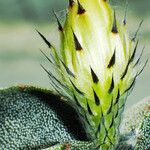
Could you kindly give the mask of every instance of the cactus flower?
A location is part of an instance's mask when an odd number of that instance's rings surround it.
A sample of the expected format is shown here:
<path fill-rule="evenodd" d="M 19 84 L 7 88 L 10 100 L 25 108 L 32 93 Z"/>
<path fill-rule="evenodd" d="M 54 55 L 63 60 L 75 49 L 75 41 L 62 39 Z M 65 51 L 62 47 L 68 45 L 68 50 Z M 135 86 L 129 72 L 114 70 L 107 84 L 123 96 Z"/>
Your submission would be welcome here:
<path fill-rule="evenodd" d="M 126 17 L 121 24 L 117 20 L 117 15 L 106 0 L 69 0 L 69 6 L 64 25 L 62 26 L 56 14 L 61 41 L 60 48 L 56 49 L 39 31 L 40 35 L 51 50 L 50 58 L 44 54 L 50 63 L 50 70 L 46 69 L 43 67 L 48 74 L 52 85 L 56 92 L 66 98 L 67 101 L 73 105 L 79 114 L 79 116 L 82 121 L 87 133 L 91 139 L 96 141 L 98 149 L 114 149 L 115 145 L 117 145 L 119 132 L 119 126 L 127 97 L 132 89 L 136 79 L 143 69 L 139 66 L 140 57 L 135 59 L 136 51 L 138 46 L 138 42 L 136 39 L 136 35 L 130 40 L 126 27 Z"/>

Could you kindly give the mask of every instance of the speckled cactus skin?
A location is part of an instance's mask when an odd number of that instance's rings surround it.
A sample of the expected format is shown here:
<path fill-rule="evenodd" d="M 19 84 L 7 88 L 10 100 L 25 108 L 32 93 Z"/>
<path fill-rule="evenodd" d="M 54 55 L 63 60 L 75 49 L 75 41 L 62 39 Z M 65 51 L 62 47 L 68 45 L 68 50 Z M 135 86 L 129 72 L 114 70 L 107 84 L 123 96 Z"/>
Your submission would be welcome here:
<path fill-rule="evenodd" d="M 48 91 L 30 87 L 31 88 L 23 87 L 16 87 L 0 91 L 0 150 L 24 150 L 37 149 L 46 147 L 54 145 L 58 143 L 65 143 L 72 142 L 76 140 L 80 141 L 88 141 L 89 139 L 85 133 L 85 131 L 81 123 L 78 119 L 77 114 L 73 108 L 65 102 L 66 101 L 61 100 L 59 96 L 53 95 L 51 91 Z M 79 143 L 80 146 L 80 142 Z"/>
<path fill-rule="evenodd" d="M 126 140 L 126 144 L 127 143 L 133 147 L 137 150 L 146 150 L 150 149 L 150 98 L 146 98 L 133 106 L 125 112 L 123 120 L 121 126 L 120 130 L 122 135 L 125 135 Z"/>

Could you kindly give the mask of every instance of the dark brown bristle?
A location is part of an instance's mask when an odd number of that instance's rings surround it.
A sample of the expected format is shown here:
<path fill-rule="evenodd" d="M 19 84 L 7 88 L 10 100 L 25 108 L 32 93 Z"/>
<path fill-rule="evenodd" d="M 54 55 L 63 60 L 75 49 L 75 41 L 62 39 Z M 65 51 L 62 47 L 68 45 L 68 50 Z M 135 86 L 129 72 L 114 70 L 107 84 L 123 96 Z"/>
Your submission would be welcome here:
<path fill-rule="evenodd" d="M 78 89 L 74 83 L 70 80 L 70 81 L 76 92 L 82 95 L 84 95 L 84 93 Z"/>
<path fill-rule="evenodd" d="M 136 77 L 135 77 L 130 85 L 125 91 L 124 93 L 128 92 L 134 85 L 136 81 Z"/>
<path fill-rule="evenodd" d="M 92 115 L 93 115 L 93 114 L 88 102 L 87 103 L 87 109 L 89 114 Z"/>
<path fill-rule="evenodd" d="M 111 93 L 113 91 L 114 87 L 114 79 L 112 75 L 112 79 L 110 87 L 108 92 Z"/>
<path fill-rule="evenodd" d="M 114 10 L 114 18 L 112 30 L 111 32 L 116 34 L 117 33 L 118 33 L 117 25 L 116 14 Z"/>
<path fill-rule="evenodd" d="M 36 30 L 40 36 L 50 49 L 52 46 L 50 42 L 46 39 L 44 35 L 37 30 Z"/>
<path fill-rule="evenodd" d="M 74 99 L 76 103 L 79 108 L 82 108 L 76 96 L 74 94 Z"/>
<path fill-rule="evenodd" d="M 127 17 L 128 5 L 129 4 L 128 1 L 126 1 L 125 14 L 124 13 L 123 25 L 126 25 L 127 23 Z"/>
<path fill-rule="evenodd" d="M 98 107 L 100 104 L 100 100 L 95 91 L 93 90 L 95 102 L 95 103 Z"/>
<path fill-rule="evenodd" d="M 54 10 L 53 12 L 57 21 L 59 31 L 63 31 L 63 28 L 58 18 L 56 13 L 55 12 Z"/>
<path fill-rule="evenodd" d="M 129 64 L 127 64 L 125 69 L 121 77 L 121 80 L 123 80 L 126 75 L 127 74 L 130 62 L 127 63 Z"/>
<path fill-rule="evenodd" d="M 85 13 L 85 9 L 83 7 L 80 3 L 79 0 L 78 1 L 78 14 L 80 15 Z"/>
<path fill-rule="evenodd" d="M 69 7 L 73 7 L 74 1 L 73 0 L 69 0 Z"/>
<path fill-rule="evenodd" d="M 135 55 L 139 41 L 137 41 L 135 46 L 134 50 L 130 59 L 130 63 L 133 62 L 133 61 L 135 57 Z"/>
<path fill-rule="evenodd" d="M 91 72 L 92 78 L 94 83 L 98 83 L 99 80 L 97 76 L 91 67 Z"/>
<path fill-rule="evenodd" d="M 136 45 L 132 54 L 131 58 L 129 60 L 124 72 L 121 77 L 121 80 L 123 80 L 126 75 L 128 71 L 129 65 L 133 62 L 137 48 L 139 41 L 137 41 Z"/>
<path fill-rule="evenodd" d="M 75 49 L 78 51 L 82 50 L 81 44 L 79 42 L 75 34 L 73 33 L 75 45 Z"/>
<path fill-rule="evenodd" d="M 109 127 L 109 128 L 113 128 L 112 127 L 114 123 L 114 116 Z"/>
<path fill-rule="evenodd" d="M 113 100 L 112 98 L 111 104 L 107 112 L 107 115 L 111 113 L 113 105 Z"/>
<path fill-rule="evenodd" d="M 118 88 L 118 92 L 116 100 L 114 104 L 114 105 L 118 104 L 120 97 L 120 90 Z"/>
<path fill-rule="evenodd" d="M 111 57 L 108 67 L 109 68 L 113 67 L 113 66 L 115 63 L 116 58 L 115 53 L 115 49 L 112 57 Z"/>

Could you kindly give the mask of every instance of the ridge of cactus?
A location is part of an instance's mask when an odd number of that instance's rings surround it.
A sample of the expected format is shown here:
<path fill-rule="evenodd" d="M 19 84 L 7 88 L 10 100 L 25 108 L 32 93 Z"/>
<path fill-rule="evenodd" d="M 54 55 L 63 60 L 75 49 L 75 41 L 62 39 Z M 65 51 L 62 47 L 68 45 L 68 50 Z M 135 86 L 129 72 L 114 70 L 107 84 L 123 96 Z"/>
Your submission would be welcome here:
<path fill-rule="evenodd" d="M 143 70 L 147 62 L 147 60 L 143 66 L 139 65 L 141 54 L 138 59 L 135 57 L 139 42 L 137 39 L 137 34 L 142 23 L 141 22 L 137 31 L 132 39 L 130 39 L 126 27 L 126 13 L 122 24 L 118 22 L 116 11 L 112 9 L 108 1 L 104 0 L 69 0 L 69 4 L 65 22 L 63 26 L 61 24 L 56 14 L 55 14 L 58 25 L 58 29 L 60 34 L 61 44 L 60 48 L 56 49 L 38 30 L 39 34 L 50 49 L 50 57 L 46 57 L 50 63 L 50 69 L 46 68 L 42 65 L 43 68 L 49 76 L 51 84 L 56 92 L 67 99 L 74 107 L 77 111 L 82 121 L 87 133 L 89 134 L 92 139 L 97 141 L 96 144 L 98 149 L 114 149 L 118 142 L 119 136 L 119 128 L 126 100 L 133 88 L 137 77 Z"/>
<path fill-rule="evenodd" d="M 124 115 L 120 128 L 120 134 L 123 135 L 122 142 L 119 143 L 126 143 L 126 145 L 128 144 L 137 150 L 146 150 L 150 148 L 150 112 L 150 97 L 146 98 L 134 105 L 130 108 L 125 111 Z"/>

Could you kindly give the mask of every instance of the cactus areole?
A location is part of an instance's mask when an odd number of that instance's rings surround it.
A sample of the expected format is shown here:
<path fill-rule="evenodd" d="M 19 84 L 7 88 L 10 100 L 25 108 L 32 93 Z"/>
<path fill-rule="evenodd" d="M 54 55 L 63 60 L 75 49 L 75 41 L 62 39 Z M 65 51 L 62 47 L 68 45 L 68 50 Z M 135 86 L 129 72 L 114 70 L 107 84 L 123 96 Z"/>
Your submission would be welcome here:
<path fill-rule="evenodd" d="M 68 100 L 76 109 L 88 134 L 96 143 L 96 147 L 103 150 L 110 149 L 114 149 L 115 145 L 117 145 L 119 132 L 119 126 L 127 97 L 132 89 L 135 82 L 136 78 L 141 72 L 144 69 L 138 65 L 140 58 L 135 58 L 135 55 L 138 44 L 136 36 L 130 40 L 126 28 L 126 17 L 121 24 L 117 20 L 116 14 L 109 4 L 106 0 L 69 0 L 68 11 L 64 25 L 62 26 L 56 14 L 61 41 L 61 45 L 59 49 L 57 49 L 39 32 L 40 35 L 51 50 L 50 58 L 46 56 L 50 63 L 50 71 L 42 66 L 44 70 L 48 73 L 51 83 L 56 92 L 57 92 Z"/>

